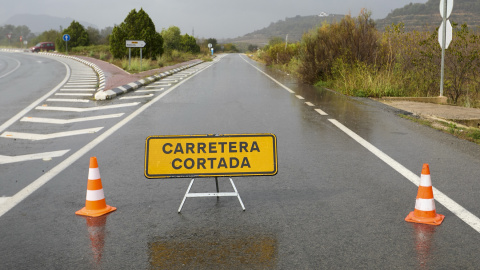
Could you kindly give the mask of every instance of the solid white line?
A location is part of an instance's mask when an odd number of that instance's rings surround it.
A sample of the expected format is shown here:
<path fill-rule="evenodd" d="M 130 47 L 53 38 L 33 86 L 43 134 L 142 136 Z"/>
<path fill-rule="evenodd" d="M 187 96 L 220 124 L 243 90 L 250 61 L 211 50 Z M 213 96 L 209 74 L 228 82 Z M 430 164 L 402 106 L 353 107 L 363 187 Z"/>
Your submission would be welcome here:
<path fill-rule="evenodd" d="M 141 103 L 139 102 L 133 102 L 135 103 L 130 103 L 111 105 L 85 108 L 69 107 L 61 107 L 43 106 L 39 106 L 34 109 L 40 110 L 53 111 L 61 111 L 80 112 L 84 112 L 102 110 L 120 108 L 134 106 L 135 106 Z"/>
<path fill-rule="evenodd" d="M 366 148 L 375 155 L 414 184 L 418 186 L 421 178 L 415 174 L 371 144 L 346 127 L 335 119 L 329 119 L 329 121 L 343 131 L 353 139 Z M 480 233 L 480 219 L 476 216 L 454 201 L 446 195 L 434 187 L 433 186 L 434 198 L 445 207 L 475 230 Z M 293 91 L 253 65 L 241 56 L 240 56 L 243 60 L 255 68 L 269 78 L 291 93 L 293 93 Z M 316 109 L 318 113 L 322 114 L 323 111 Z"/>
<path fill-rule="evenodd" d="M 319 113 L 321 115 L 329 115 L 320 109 L 315 109 L 315 111 Z"/>
<path fill-rule="evenodd" d="M 40 153 L 25 155 L 14 156 L 10 156 L 0 155 L 0 164 L 4 164 L 20 162 L 33 160 L 49 158 L 58 157 L 62 156 L 67 153 L 70 149 L 66 150 L 56 151 L 50 152 Z"/>
<path fill-rule="evenodd" d="M 21 64 L 21 62 L 14 58 L 8 57 L 6 56 L 4 57 L 12 59 L 17 62 L 17 66 L 12 70 L 0 76 L 0 78 L 6 77 L 7 76 L 14 72 L 19 68 L 20 68 Z"/>
<path fill-rule="evenodd" d="M 312 107 L 315 106 L 313 103 L 309 102 L 305 102 L 305 104 Z"/>
<path fill-rule="evenodd" d="M 16 139 L 21 139 L 37 141 L 40 140 L 45 140 L 49 139 L 65 137 L 70 136 L 87 134 L 91 133 L 95 133 L 101 130 L 104 127 L 98 127 L 96 128 L 91 128 L 87 129 L 77 130 L 62 132 L 47 134 L 24 133 L 20 132 L 11 132 L 7 131 L 0 135 L 0 137 Z"/>
<path fill-rule="evenodd" d="M 407 179 L 414 184 L 418 186 L 420 181 L 420 177 L 415 174 L 399 163 L 374 146 L 346 127 L 335 119 L 329 119 L 329 121 L 340 129 L 353 139 L 387 164 Z M 470 226 L 475 230 L 480 233 L 480 219 L 437 189 L 433 187 L 434 198 L 441 204 L 458 217 Z"/>
<path fill-rule="evenodd" d="M 71 71 L 68 65 L 62 61 L 56 60 L 61 63 L 65 66 L 67 71 L 65 76 L 62 82 L 61 82 L 54 88 L 46 94 L 40 98 L 35 101 L 6 122 L 0 126 L 0 132 L 4 131 L 7 128 L 21 118 L 32 109 L 54 93 L 63 86 L 68 79 L 70 75 Z"/>
<path fill-rule="evenodd" d="M 204 70 L 212 65 L 212 64 L 204 66 L 204 68 L 195 74 L 159 95 L 139 108 L 131 114 L 103 133 L 79 150 L 51 169 L 27 186 L 8 199 L 0 207 L 0 217 L 10 210 L 29 196 L 76 161 L 106 139 L 128 123 L 137 116 L 175 89 L 180 86 L 185 82 L 199 74 Z"/>
<path fill-rule="evenodd" d="M 60 119 L 48 118 L 26 117 L 23 118 L 19 121 L 28 122 L 40 123 L 55 124 L 62 124 L 60 125 L 79 122 L 91 121 L 105 119 L 116 118 L 120 117 L 125 114 L 124 113 L 121 113 L 117 114 L 113 114 L 96 116 L 79 118 L 69 119 Z"/>
<path fill-rule="evenodd" d="M 122 100 L 129 99 L 135 99 L 146 98 L 154 96 L 154 94 L 147 94 L 149 95 L 135 96 L 131 96 L 123 97 L 119 98 Z"/>
<path fill-rule="evenodd" d="M 252 64 L 250 63 L 240 55 L 239 55 L 244 61 L 253 67 L 266 76 L 275 82 L 290 93 L 296 93 L 290 89 L 272 77 Z"/>
<path fill-rule="evenodd" d="M 8 201 L 11 197 L 0 197 L 0 205 Z"/>
<path fill-rule="evenodd" d="M 50 98 L 45 101 L 54 102 L 64 102 L 81 103 L 89 103 L 90 101 L 86 99 L 62 99 Z"/>

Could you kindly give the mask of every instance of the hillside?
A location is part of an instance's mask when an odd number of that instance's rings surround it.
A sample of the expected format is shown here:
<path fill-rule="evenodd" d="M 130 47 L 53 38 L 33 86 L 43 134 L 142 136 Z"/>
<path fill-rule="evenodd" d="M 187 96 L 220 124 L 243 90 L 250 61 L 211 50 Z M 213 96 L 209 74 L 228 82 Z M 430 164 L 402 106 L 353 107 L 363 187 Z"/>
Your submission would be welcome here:
<path fill-rule="evenodd" d="M 304 16 L 297 15 L 296 17 L 289 18 L 285 18 L 285 20 L 280 20 L 276 22 L 272 22 L 269 26 L 237 38 L 227 40 L 226 42 L 239 43 L 254 44 L 262 46 L 267 44 L 271 37 L 280 37 L 285 38 L 288 33 L 288 41 L 294 42 L 299 41 L 304 33 L 315 27 L 320 25 L 325 22 L 330 23 L 336 21 L 340 21 L 345 15 L 335 15 L 322 12 L 320 15 Z"/>
<path fill-rule="evenodd" d="M 8 24 L 16 26 L 25 25 L 29 28 L 32 33 L 39 33 L 53 29 L 59 31 L 61 26 L 64 29 L 69 27 L 74 19 L 70 18 L 63 18 L 46 15 L 20 14 L 11 17 L 4 22 L 5 25 L 9 25 Z M 78 21 L 86 28 L 90 26 L 96 28 L 96 26 L 87 22 Z"/>
<path fill-rule="evenodd" d="M 439 8 L 440 1 L 436 0 L 429 0 L 424 4 L 416 3 L 407 5 L 402 8 L 395 9 L 384 19 L 377 20 L 377 28 L 380 30 L 384 30 L 386 26 L 403 22 L 405 25 L 405 31 L 420 30 L 433 30 L 441 24 L 442 17 L 441 19 Z M 467 23 L 468 26 L 472 28 L 480 27 L 480 1 L 476 0 L 455 0 L 454 2 L 453 11 L 450 20 L 459 24 Z"/>

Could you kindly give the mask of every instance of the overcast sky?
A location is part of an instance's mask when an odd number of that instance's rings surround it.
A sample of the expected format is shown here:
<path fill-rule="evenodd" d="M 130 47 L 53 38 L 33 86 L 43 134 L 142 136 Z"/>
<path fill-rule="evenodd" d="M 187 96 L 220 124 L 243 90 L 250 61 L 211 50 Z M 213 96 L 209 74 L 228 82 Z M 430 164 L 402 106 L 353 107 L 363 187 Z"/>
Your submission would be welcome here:
<path fill-rule="evenodd" d="M 192 34 L 193 28 L 196 37 L 213 37 L 219 39 L 237 37 L 263 28 L 274 22 L 298 15 L 316 15 L 322 12 L 333 14 L 346 14 L 350 13 L 355 16 L 364 8 L 370 10 L 375 19 L 384 18 L 389 12 L 410 3 L 424 3 L 428 0 L 235 0 L 97 0 L 83 0 L 77 1 L 55 0 L 0 0 L 0 22 L 1 26 L 10 17 L 17 14 L 41 14 L 59 17 L 69 17 L 79 21 L 85 21 L 98 26 L 101 29 L 121 23 L 132 9 L 138 10 L 142 7 L 152 19 L 158 32 L 172 25 L 180 27 L 182 33 Z"/>

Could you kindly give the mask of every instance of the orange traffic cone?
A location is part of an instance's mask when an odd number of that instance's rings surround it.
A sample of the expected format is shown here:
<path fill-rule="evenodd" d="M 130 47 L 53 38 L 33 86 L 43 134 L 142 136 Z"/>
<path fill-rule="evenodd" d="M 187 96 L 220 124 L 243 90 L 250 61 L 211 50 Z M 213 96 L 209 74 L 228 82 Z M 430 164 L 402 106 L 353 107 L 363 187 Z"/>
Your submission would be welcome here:
<path fill-rule="evenodd" d="M 445 215 L 437 214 L 436 211 L 433 193 L 432 183 L 428 164 L 424 164 L 422 170 L 420 183 L 416 199 L 415 210 L 408 215 L 405 219 L 406 221 L 411 222 L 427 224 L 434 225 L 440 225 L 444 219 Z"/>
<path fill-rule="evenodd" d="M 116 210 L 116 208 L 108 205 L 106 203 L 103 189 L 100 176 L 98 165 L 96 157 L 91 157 L 90 160 L 87 189 L 86 196 L 86 203 L 85 207 L 75 212 L 78 215 L 82 215 L 86 216 L 95 217 L 103 215 Z"/>

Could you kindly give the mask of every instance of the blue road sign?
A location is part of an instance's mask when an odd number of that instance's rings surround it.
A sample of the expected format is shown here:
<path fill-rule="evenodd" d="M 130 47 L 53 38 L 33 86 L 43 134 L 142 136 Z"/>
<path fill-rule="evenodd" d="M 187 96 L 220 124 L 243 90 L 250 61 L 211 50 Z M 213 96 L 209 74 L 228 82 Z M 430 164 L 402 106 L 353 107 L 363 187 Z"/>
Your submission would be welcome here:
<path fill-rule="evenodd" d="M 68 34 L 64 34 L 63 37 L 64 42 L 65 41 L 69 41 L 70 39 L 70 35 Z"/>

